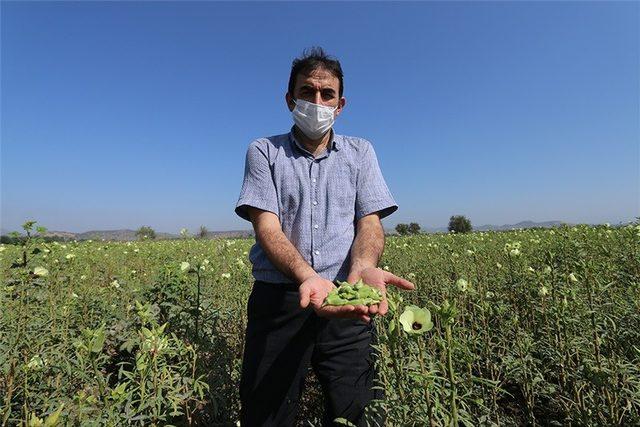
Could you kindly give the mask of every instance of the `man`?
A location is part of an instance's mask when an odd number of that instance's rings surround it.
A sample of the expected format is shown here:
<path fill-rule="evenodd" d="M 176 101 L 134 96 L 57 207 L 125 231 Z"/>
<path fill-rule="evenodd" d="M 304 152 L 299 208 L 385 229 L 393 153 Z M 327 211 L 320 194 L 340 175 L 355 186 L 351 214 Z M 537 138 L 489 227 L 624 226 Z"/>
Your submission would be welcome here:
<path fill-rule="evenodd" d="M 361 306 L 321 307 L 325 297 L 336 287 L 333 282 L 337 280 L 355 282 L 361 279 L 385 292 L 385 286 L 391 284 L 404 289 L 414 289 L 414 284 L 376 267 L 384 249 L 384 234 L 380 219 L 398 209 L 384 181 L 372 145 L 364 139 L 334 134 L 332 127 L 334 121 L 342 112 L 346 103 L 343 93 L 343 73 L 339 62 L 325 54 L 321 48 L 313 48 L 294 61 L 285 98 L 295 124 L 289 133 L 256 140 L 250 144 L 247 152 L 243 185 L 236 209 L 238 215 L 252 222 L 257 238 L 250 254 L 255 282 L 247 305 L 248 317 L 240 388 L 241 406 L 241 425 L 246 426 L 294 426 L 299 399 L 309 365 L 313 368 L 322 386 L 325 402 L 323 426 L 333 425 L 332 420 L 341 417 L 362 426 L 364 408 L 373 399 L 380 399 L 384 395 L 372 389 L 375 376 L 371 344 L 374 332 L 371 315 L 386 315 L 388 307 L 385 299 L 379 305 Z"/>

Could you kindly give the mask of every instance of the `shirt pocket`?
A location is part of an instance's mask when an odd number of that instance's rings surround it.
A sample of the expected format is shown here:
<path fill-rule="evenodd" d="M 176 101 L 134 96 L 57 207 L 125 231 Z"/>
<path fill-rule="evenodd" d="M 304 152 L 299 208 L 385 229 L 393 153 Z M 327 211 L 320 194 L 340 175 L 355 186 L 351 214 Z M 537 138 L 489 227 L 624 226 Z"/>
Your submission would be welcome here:
<path fill-rule="evenodd" d="M 328 202 L 336 214 L 342 218 L 347 218 L 352 219 L 355 215 L 356 183 L 356 168 L 347 162 L 335 163 L 328 171 L 327 182 L 327 193 Z"/>
<path fill-rule="evenodd" d="M 280 212 L 280 221 L 283 225 L 293 223 L 298 215 L 301 205 L 301 200 L 303 196 L 303 184 L 297 175 L 294 168 L 288 169 L 281 165 L 276 165 L 274 173 L 274 179 L 276 187 Z"/>

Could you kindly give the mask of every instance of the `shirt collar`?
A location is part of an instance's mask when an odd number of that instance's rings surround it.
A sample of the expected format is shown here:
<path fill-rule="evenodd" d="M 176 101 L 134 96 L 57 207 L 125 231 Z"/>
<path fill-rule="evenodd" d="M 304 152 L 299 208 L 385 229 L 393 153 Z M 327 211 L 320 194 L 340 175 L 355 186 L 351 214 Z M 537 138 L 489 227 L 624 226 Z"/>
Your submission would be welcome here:
<path fill-rule="evenodd" d="M 331 146 L 331 150 L 338 151 L 341 147 L 341 137 L 334 132 L 333 128 L 331 129 L 332 135 Z M 290 130 L 289 135 L 289 140 L 293 142 L 296 147 L 301 150 L 307 154 L 312 154 L 307 150 L 299 143 L 295 137 L 294 133 L 294 129 L 295 125 L 293 125 Z M 325 155 L 321 156 L 322 157 Z"/>

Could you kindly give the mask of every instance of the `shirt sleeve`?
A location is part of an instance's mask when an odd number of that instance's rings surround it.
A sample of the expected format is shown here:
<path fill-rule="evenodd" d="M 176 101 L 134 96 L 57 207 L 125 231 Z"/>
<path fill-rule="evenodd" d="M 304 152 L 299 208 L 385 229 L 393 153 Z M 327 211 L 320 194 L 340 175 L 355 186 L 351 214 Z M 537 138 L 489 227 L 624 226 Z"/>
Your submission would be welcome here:
<path fill-rule="evenodd" d="M 266 150 L 266 146 L 258 140 L 251 143 L 247 150 L 245 162 L 244 177 L 239 199 L 235 208 L 235 213 L 245 220 L 250 221 L 247 207 L 254 207 L 265 211 L 269 211 L 279 216 L 279 209 L 277 201 L 277 195 Z"/>
<path fill-rule="evenodd" d="M 374 149 L 367 140 L 366 142 L 361 159 L 357 182 L 356 207 L 356 221 L 367 215 L 377 212 L 381 219 L 396 211 L 398 207 L 390 192 L 382 175 Z"/>

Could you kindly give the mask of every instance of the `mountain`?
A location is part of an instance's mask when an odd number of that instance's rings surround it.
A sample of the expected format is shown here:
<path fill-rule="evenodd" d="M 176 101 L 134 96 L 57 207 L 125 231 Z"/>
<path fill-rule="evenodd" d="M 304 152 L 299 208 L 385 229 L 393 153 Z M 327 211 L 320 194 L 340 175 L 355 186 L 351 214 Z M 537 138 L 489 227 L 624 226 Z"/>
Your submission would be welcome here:
<path fill-rule="evenodd" d="M 474 231 L 500 231 L 523 228 L 521 229 L 534 228 L 538 227 L 541 228 L 548 228 L 559 227 L 563 225 L 567 225 L 570 226 L 575 224 L 558 221 L 534 222 L 532 221 L 522 221 L 516 224 L 499 225 L 485 225 L 474 227 Z"/>
<path fill-rule="evenodd" d="M 64 231 L 57 231 L 49 230 L 44 236 L 57 237 L 72 240 L 101 240 L 130 241 L 137 240 L 136 231 L 128 229 L 121 229 L 119 230 L 94 230 L 81 233 L 76 233 Z M 515 224 L 474 226 L 472 231 L 503 231 L 515 229 L 540 228 L 547 228 L 558 227 L 564 225 L 571 226 L 575 224 L 561 221 L 548 221 L 544 222 L 522 221 Z M 208 231 L 206 238 L 248 238 L 254 236 L 254 230 L 233 230 L 229 231 Z M 447 233 L 449 228 L 445 227 L 427 227 L 421 229 L 425 233 Z M 156 239 L 177 239 L 182 237 L 179 234 L 156 232 Z M 397 234 L 394 228 L 386 228 L 384 233 L 390 235 Z M 0 234 L 4 236 L 9 234 L 13 230 L 9 230 L 2 228 Z M 612 227 L 623 226 L 634 221 L 626 221 Z M 21 235 L 25 233 L 21 230 L 19 230 Z"/>
<path fill-rule="evenodd" d="M 126 241 L 132 241 L 137 240 L 136 231 L 129 229 L 121 229 L 117 230 L 93 230 L 80 233 L 76 233 L 63 231 L 48 230 L 42 237 L 55 237 L 70 240 L 97 240 Z M 233 230 L 229 231 L 216 231 L 208 232 L 206 238 L 243 238 L 252 237 L 254 234 L 253 230 Z M 178 234 L 161 232 L 156 232 L 156 239 L 160 240 L 165 239 L 177 239 L 182 237 Z M 8 235 L 11 231 L 2 229 L 1 235 Z M 25 235 L 21 229 L 20 235 Z"/>
<path fill-rule="evenodd" d="M 522 228 L 522 229 L 539 227 L 542 228 L 547 228 L 558 227 L 562 225 L 572 225 L 574 224 L 560 221 L 532 222 L 534 221 L 522 221 L 516 224 L 494 225 L 488 225 L 474 226 L 472 231 L 503 231 Z M 426 233 L 448 233 L 448 227 L 443 226 L 441 227 L 431 227 L 423 228 L 422 231 Z M 395 234 L 395 229 L 391 230 L 384 230 L 388 233 Z"/>

